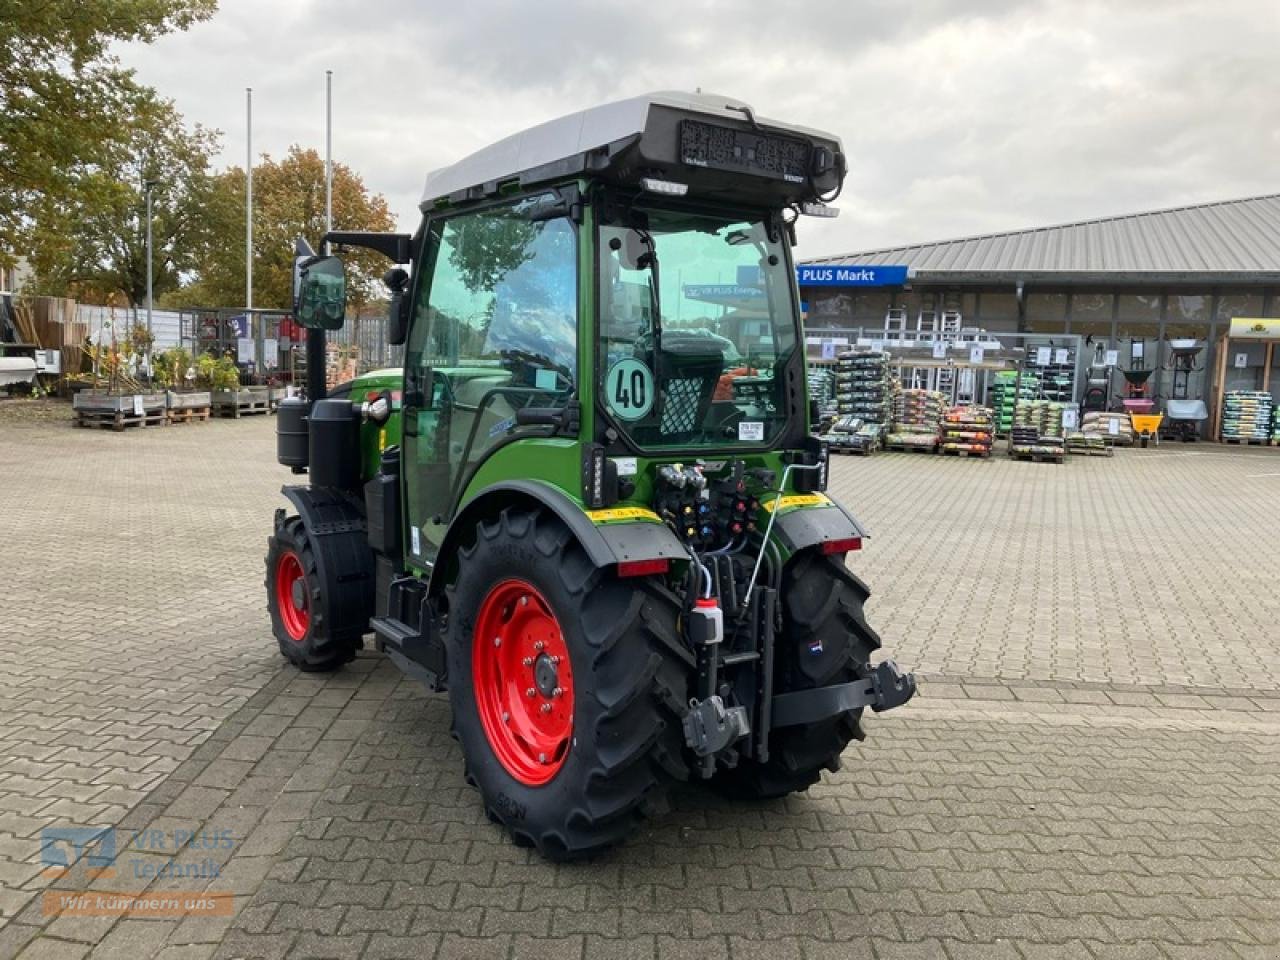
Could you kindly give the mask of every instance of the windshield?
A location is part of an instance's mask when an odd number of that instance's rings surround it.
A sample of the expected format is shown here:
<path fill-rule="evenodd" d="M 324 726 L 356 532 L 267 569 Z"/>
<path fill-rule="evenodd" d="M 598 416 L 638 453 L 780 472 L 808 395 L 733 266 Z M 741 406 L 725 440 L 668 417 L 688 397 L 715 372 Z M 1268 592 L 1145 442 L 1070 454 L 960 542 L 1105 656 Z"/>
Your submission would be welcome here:
<path fill-rule="evenodd" d="M 648 448 L 724 445 L 768 445 L 782 429 L 788 416 L 783 371 L 796 346 L 791 280 L 780 240 L 770 241 L 765 222 L 674 211 L 631 209 L 604 219 L 600 229 L 600 391 L 607 412 L 637 445 Z"/>

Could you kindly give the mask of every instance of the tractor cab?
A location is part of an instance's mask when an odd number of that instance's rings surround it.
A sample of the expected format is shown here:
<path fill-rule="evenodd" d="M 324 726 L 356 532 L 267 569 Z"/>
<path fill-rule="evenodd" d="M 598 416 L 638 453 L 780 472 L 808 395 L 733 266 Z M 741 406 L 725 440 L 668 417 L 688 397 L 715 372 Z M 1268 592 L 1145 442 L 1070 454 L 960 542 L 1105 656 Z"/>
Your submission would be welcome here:
<path fill-rule="evenodd" d="M 414 235 L 331 232 L 328 243 L 377 249 L 389 257 L 390 339 L 406 347 L 402 377 L 358 377 L 344 398 L 325 398 L 322 381 L 281 415 L 281 461 L 310 476 L 310 485 L 285 488 L 299 515 L 279 514 L 268 560 L 268 595 L 281 651 L 304 669 L 339 667 L 369 635 L 403 668 L 450 694 L 469 765 L 491 816 L 550 856 L 577 855 L 623 837 L 648 795 L 674 778 L 718 779 L 755 796 L 804 789 L 838 761 L 864 707 L 887 709 L 910 699 L 915 682 L 889 662 L 869 664 L 878 640 L 861 616 L 866 587 L 843 564 L 865 533 L 853 516 L 826 496 L 826 450 L 810 432 L 802 329 L 791 252 L 798 215 L 832 215 L 846 160 L 836 136 L 760 118 L 743 102 L 703 94 L 659 93 L 594 108 L 527 129 L 428 176 Z M 319 357 L 341 296 L 341 260 L 303 251 L 297 269 L 298 314 Z M 617 807 L 602 819 L 588 812 L 607 795 Z"/>

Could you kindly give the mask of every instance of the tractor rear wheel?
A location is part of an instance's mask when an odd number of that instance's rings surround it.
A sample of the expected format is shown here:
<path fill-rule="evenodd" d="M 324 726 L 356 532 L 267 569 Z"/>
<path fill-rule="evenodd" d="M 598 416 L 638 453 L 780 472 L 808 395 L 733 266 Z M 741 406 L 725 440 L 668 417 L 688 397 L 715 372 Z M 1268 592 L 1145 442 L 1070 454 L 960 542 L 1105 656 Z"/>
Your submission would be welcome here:
<path fill-rule="evenodd" d="M 845 567 L 842 556 L 825 556 L 813 550 L 794 558 L 785 571 L 782 592 L 784 624 L 775 656 L 775 693 L 783 693 L 854 681 L 880 644 L 879 637 L 866 623 L 863 606 L 870 593 L 865 584 Z M 834 772 L 840 768 L 840 757 L 851 740 L 864 738 L 860 724 L 861 708 L 808 724 L 773 729 L 769 738 L 769 761 L 746 761 L 717 775 L 716 784 L 731 795 L 770 800 L 807 789 L 819 780 L 823 770 Z"/>
<path fill-rule="evenodd" d="M 473 542 L 459 550 L 457 575 L 448 589 L 448 669 L 454 733 L 463 748 L 467 780 L 478 788 L 488 817 L 506 828 L 518 844 L 532 845 L 551 860 L 582 856 L 622 840 L 672 780 L 686 776 L 679 709 L 684 702 L 691 660 L 676 644 L 678 604 L 659 584 L 642 579 L 620 579 L 610 570 L 596 568 L 568 529 L 549 512 L 511 507 L 476 528 Z"/>
<path fill-rule="evenodd" d="M 317 569 L 314 547 L 301 518 L 295 516 L 286 519 L 269 539 L 266 560 L 266 588 L 273 631 L 282 655 L 300 669 L 310 672 L 332 671 L 353 659 L 362 642 L 360 633 L 336 631 L 328 610 L 328 599 L 324 595 Z"/>

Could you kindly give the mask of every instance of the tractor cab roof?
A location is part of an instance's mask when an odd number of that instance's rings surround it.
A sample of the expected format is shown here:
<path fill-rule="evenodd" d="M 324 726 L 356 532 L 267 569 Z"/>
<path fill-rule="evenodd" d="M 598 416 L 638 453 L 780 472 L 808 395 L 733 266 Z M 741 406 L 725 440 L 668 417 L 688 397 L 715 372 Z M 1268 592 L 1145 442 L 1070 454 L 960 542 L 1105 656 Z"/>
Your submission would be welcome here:
<path fill-rule="evenodd" d="M 526 186 L 577 175 L 639 187 L 645 178 L 669 184 L 658 192 L 687 193 L 691 198 L 720 199 L 764 207 L 778 207 L 814 200 L 839 189 L 846 168 L 840 140 L 832 134 L 757 117 L 749 104 L 724 96 L 665 91 L 605 104 L 536 125 L 499 141 L 451 165 L 428 173 L 421 208 L 426 212 L 446 202 L 452 205 L 491 196 L 513 179 Z"/>

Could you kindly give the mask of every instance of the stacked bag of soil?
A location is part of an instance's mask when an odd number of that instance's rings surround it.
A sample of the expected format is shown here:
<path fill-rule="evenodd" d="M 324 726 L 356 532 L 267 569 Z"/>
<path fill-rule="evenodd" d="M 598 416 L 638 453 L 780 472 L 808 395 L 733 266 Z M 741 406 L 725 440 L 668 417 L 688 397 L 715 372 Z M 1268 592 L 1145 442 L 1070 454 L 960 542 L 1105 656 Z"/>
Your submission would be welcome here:
<path fill-rule="evenodd" d="M 838 415 L 858 417 L 864 424 L 875 424 L 887 429 L 890 421 L 893 389 L 890 373 L 888 354 L 878 351 L 844 353 L 837 359 L 834 391 Z"/>
<path fill-rule="evenodd" d="M 941 417 L 946 405 L 946 398 L 941 392 L 920 389 L 903 389 L 893 397 L 893 427 L 885 442 L 889 446 L 936 448 L 939 438 Z"/>
<path fill-rule="evenodd" d="M 1081 420 L 1081 431 L 1084 436 L 1101 438 L 1103 442 L 1118 445 L 1132 445 L 1134 440 L 1132 423 L 1127 413 L 1099 411 L 1087 411 Z"/>
<path fill-rule="evenodd" d="M 842 416 L 837 418 L 823 435 L 832 451 L 863 454 L 870 454 L 879 449 L 882 433 L 882 425 L 866 422 L 856 416 Z"/>
<path fill-rule="evenodd" d="M 1039 393 L 1039 378 L 1035 373 L 1024 372 L 1019 385 L 1017 371 L 1001 371 L 996 373 L 991 390 L 991 401 L 995 416 L 996 433 L 1002 436 L 1009 434 L 1012 427 L 1016 396 L 1020 403 L 1034 399 Z"/>
<path fill-rule="evenodd" d="M 1046 400 L 1020 400 L 1015 411 L 1010 434 L 1010 453 L 1062 458 L 1065 453 L 1065 441 L 1062 423 L 1065 404 Z"/>
<path fill-rule="evenodd" d="M 1271 439 L 1273 431 L 1274 401 L 1269 393 L 1257 391 L 1230 391 L 1224 394 L 1222 428 L 1223 440 L 1251 441 L 1264 443 Z"/>
<path fill-rule="evenodd" d="M 944 452 L 968 453 L 974 455 L 989 456 L 994 436 L 994 412 L 985 406 L 955 406 L 944 411 L 941 420 L 941 440 L 940 449 Z"/>
<path fill-rule="evenodd" d="M 1280 445 L 1280 406 L 1274 406 L 1273 411 L 1273 416 L 1272 439 L 1273 445 Z"/>
<path fill-rule="evenodd" d="M 817 402 L 820 418 L 825 421 L 834 418 L 838 412 L 835 391 L 835 371 L 826 368 L 810 367 L 807 376 L 809 398 Z"/>

